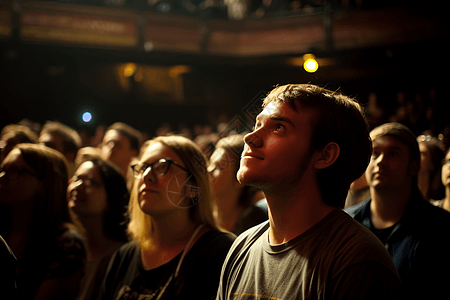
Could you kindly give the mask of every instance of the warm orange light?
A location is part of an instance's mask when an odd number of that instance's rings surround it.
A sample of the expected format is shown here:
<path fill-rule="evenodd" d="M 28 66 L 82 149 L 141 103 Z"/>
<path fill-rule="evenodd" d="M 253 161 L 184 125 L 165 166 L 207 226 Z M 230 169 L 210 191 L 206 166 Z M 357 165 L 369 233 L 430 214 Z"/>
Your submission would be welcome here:
<path fill-rule="evenodd" d="M 136 71 L 137 67 L 135 63 L 128 63 L 123 66 L 122 71 L 123 76 L 128 77 L 130 77 L 134 75 Z"/>

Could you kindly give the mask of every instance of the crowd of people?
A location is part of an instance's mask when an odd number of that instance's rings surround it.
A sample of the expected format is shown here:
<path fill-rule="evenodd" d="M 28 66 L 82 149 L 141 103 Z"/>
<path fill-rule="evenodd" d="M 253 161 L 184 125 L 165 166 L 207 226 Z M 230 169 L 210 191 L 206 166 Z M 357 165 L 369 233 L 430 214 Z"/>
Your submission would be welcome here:
<path fill-rule="evenodd" d="M 432 113 L 437 107 L 431 92 L 429 102 L 417 97 L 407 102 L 401 92 L 397 94 L 398 105 L 391 114 L 371 95 L 367 107 L 345 95 L 310 84 L 290 84 L 276 87 L 264 99 L 252 131 L 244 132 L 222 131 L 211 126 L 191 131 L 185 128 L 175 133 L 168 125 L 161 126 L 152 136 L 121 121 L 102 127 L 91 138 L 58 121 L 48 121 L 41 127 L 31 122 L 23 121 L 5 126 L 1 131 L 0 202 L 1 287 L 8 299 L 191 299 L 264 299 L 269 296 L 278 299 L 375 299 L 440 298 L 446 291 L 449 244 L 445 238 L 450 222 L 450 154 L 447 131 L 450 127 Z M 216 128 L 227 127 L 221 122 Z"/>

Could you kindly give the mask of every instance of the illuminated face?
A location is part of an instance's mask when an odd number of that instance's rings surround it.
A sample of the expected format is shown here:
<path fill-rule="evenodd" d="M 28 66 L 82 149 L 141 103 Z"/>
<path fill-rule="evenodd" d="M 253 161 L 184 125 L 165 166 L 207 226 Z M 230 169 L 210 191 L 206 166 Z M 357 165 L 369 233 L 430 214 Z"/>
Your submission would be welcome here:
<path fill-rule="evenodd" d="M 35 171 L 25 162 L 19 149 L 14 149 L 6 156 L 1 165 L 2 170 L 0 181 L 0 202 L 11 207 L 14 206 L 20 207 L 20 206 L 32 204 L 34 198 L 39 192 L 42 186 L 42 181 L 39 180 Z"/>
<path fill-rule="evenodd" d="M 396 138 L 388 135 L 378 137 L 373 140 L 373 153 L 366 172 L 366 179 L 370 187 L 377 189 L 390 190 L 395 190 L 407 188 L 410 188 L 412 180 L 412 176 L 417 175 L 417 167 L 410 160 L 410 154 L 408 146 L 403 143 Z"/>
<path fill-rule="evenodd" d="M 419 145 L 421 159 L 421 163 L 420 172 L 427 173 L 432 172 L 435 167 L 433 162 L 432 160 L 431 153 L 429 149 L 425 144 L 425 143 L 420 142 Z"/>
<path fill-rule="evenodd" d="M 155 173 L 149 169 L 145 171 L 142 179 L 136 179 L 134 187 L 137 189 L 139 205 L 143 212 L 149 215 L 160 215 L 175 212 L 183 208 L 187 213 L 186 208 L 191 200 L 188 190 L 191 177 L 189 173 L 172 163 L 166 173 L 162 176 L 155 176 Z M 145 163 L 152 164 L 162 159 L 172 160 L 177 164 L 186 169 L 186 167 L 172 149 L 160 143 L 152 143 L 146 150 L 139 163 Z"/>
<path fill-rule="evenodd" d="M 294 110 L 286 104 L 282 102 L 275 103 L 271 102 L 257 117 L 254 131 L 246 135 L 244 139 L 246 145 L 243 152 L 237 177 L 240 183 L 248 185 L 252 185 L 262 189 L 265 193 L 271 189 L 285 190 L 298 185 L 307 170 L 311 171 L 311 160 L 313 153 L 311 143 L 312 130 L 311 126 L 316 114 L 314 110 L 310 109 L 304 109 L 297 105 L 298 111 Z"/>
<path fill-rule="evenodd" d="M 447 152 L 446 157 L 445 155 L 444 163 L 442 166 L 442 170 L 441 177 L 443 185 L 446 187 L 450 186 L 450 152 Z"/>
<path fill-rule="evenodd" d="M 226 150 L 223 148 L 217 148 L 213 153 L 210 160 L 210 164 L 208 168 L 212 190 L 216 200 L 219 201 L 223 198 L 222 195 L 226 195 L 229 190 L 236 187 L 237 182 L 236 175 L 236 166 L 240 160 L 232 153 L 229 152 L 232 150 Z"/>
<path fill-rule="evenodd" d="M 108 160 L 120 167 L 122 170 L 126 170 L 132 158 L 137 155 L 137 151 L 130 148 L 130 140 L 124 135 L 115 130 L 108 130 L 103 138 L 102 147 L 102 157 L 104 160 Z"/>
<path fill-rule="evenodd" d="M 77 215 L 96 215 L 101 214 L 107 209 L 107 194 L 98 168 L 91 160 L 86 162 L 82 163 L 76 171 L 74 175 L 69 181 L 67 192 L 68 196 L 69 206 Z"/>

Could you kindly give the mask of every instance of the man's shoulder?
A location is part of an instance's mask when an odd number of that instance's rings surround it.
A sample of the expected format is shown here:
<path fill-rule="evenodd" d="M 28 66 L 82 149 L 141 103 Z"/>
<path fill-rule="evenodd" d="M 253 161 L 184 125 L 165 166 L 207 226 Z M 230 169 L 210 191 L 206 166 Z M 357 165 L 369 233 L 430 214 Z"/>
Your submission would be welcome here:
<path fill-rule="evenodd" d="M 245 231 L 238 236 L 233 243 L 229 252 L 229 255 L 236 255 L 242 251 L 247 251 L 245 250 L 249 248 L 271 227 L 268 220 L 260 224 L 250 228 Z"/>

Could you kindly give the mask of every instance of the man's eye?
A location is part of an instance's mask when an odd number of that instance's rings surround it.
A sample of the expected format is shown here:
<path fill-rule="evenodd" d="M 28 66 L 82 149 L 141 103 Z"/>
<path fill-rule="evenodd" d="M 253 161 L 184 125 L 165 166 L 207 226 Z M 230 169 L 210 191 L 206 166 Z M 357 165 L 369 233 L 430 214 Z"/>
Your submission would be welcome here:
<path fill-rule="evenodd" d="M 282 125 L 281 125 L 276 125 L 274 130 L 278 131 L 284 128 L 283 127 Z"/>

